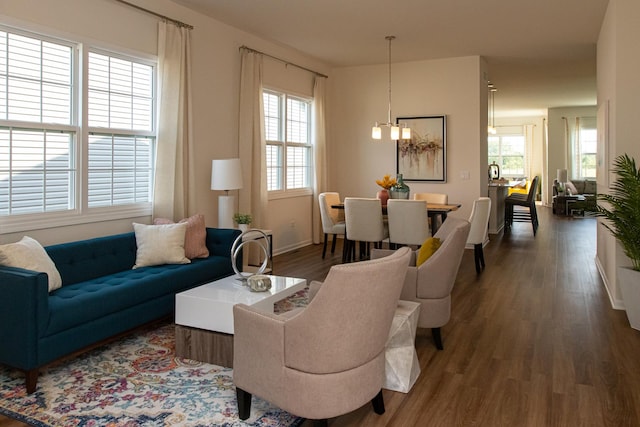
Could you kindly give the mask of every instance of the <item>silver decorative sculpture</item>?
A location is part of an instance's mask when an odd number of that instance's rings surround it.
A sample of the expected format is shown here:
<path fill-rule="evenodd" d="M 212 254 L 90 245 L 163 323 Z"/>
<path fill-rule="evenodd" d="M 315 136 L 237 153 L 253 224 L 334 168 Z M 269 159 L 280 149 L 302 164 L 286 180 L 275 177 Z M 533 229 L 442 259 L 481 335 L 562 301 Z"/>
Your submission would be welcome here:
<path fill-rule="evenodd" d="M 240 234 L 233 243 L 231 249 L 231 253 L 232 267 L 237 275 L 237 279 L 243 282 L 246 286 L 248 281 L 252 276 L 261 275 L 266 270 L 270 257 L 270 251 L 268 243 L 268 235 L 259 229 L 248 229 Z M 264 260 L 261 265 L 255 273 L 244 273 L 238 270 L 237 265 L 237 257 L 241 250 L 246 244 L 257 243 L 262 250 L 264 256 Z M 258 289 L 262 288 L 265 291 L 271 288 L 270 278 L 267 288 L 264 280 L 259 284 L 260 280 L 257 279 L 253 281 L 255 284 L 254 288 Z M 251 235 L 256 233 L 258 237 L 244 239 L 247 235 Z"/>

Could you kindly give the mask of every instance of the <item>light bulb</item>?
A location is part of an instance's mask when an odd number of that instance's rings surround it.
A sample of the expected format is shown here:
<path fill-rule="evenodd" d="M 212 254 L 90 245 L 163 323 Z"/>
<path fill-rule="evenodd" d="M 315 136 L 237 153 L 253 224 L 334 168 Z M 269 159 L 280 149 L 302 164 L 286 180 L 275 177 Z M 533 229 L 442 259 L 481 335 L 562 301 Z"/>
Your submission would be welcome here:
<path fill-rule="evenodd" d="M 397 126 L 391 126 L 390 136 L 391 140 L 395 140 L 399 139 L 400 133 L 400 128 Z"/>
<path fill-rule="evenodd" d="M 405 127 L 402 128 L 402 139 L 411 139 L 411 130 L 410 128 L 405 126 Z"/>
<path fill-rule="evenodd" d="M 372 139 L 380 140 L 381 138 L 381 129 L 377 124 L 373 127 L 372 128 Z"/>

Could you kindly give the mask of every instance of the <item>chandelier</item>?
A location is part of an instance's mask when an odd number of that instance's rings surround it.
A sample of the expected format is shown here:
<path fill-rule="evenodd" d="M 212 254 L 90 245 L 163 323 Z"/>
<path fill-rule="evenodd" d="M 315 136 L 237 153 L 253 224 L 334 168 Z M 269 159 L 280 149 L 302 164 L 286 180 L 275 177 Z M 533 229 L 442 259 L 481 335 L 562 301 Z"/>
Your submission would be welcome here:
<path fill-rule="evenodd" d="M 390 140 L 396 140 L 400 139 L 400 134 L 402 139 L 411 139 L 411 130 L 406 124 L 402 124 L 402 128 L 396 124 L 391 122 L 391 78 L 391 43 L 396 37 L 391 35 L 384 38 L 388 41 L 388 115 L 387 122 L 383 123 L 376 122 L 372 129 L 372 138 L 379 141 L 382 137 L 381 127 L 390 127 Z"/>

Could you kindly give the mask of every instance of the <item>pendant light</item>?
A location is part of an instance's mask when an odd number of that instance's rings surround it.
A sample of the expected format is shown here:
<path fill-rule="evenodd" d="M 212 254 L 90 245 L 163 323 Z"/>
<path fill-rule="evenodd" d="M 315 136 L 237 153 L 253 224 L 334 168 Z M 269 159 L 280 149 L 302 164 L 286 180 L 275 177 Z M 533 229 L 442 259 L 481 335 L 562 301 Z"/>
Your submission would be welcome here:
<path fill-rule="evenodd" d="M 494 136 L 497 132 L 495 125 L 495 108 L 494 110 L 495 93 L 498 89 L 490 82 L 488 82 L 489 100 L 489 118 L 488 133 Z"/>
<path fill-rule="evenodd" d="M 411 129 L 404 123 L 401 127 L 391 122 L 391 48 L 391 43 L 396 37 L 391 35 L 384 38 L 388 41 L 388 98 L 389 96 L 388 105 L 388 117 L 386 123 L 382 123 L 376 122 L 372 129 L 372 138 L 376 140 L 382 139 L 382 132 L 381 127 L 390 127 L 390 140 L 407 139 L 411 139 Z"/>

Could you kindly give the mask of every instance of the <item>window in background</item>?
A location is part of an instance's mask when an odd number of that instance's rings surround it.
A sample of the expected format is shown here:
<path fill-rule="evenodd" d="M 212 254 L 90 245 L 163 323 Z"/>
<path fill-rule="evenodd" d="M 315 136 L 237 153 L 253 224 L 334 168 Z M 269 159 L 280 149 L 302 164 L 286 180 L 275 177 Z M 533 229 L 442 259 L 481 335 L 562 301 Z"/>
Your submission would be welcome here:
<path fill-rule="evenodd" d="M 508 135 L 493 135 L 488 137 L 488 160 L 490 164 L 494 162 L 500 166 L 501 177 L 509 178 L 525 177 L 525 164 L 526 142 L 524 135 Z"/>
<path fill-rule="evenodd" d="M 577 179 L 596 179 L 596 164 L 597 142 L 597 129 L 581 127 L 579 130 L 578 141 L 576 145 L 576 160 L 575 164 L 577 169 L 575 175 Z"/>
<path fill-rule="evenodd" d="M 310 116 L 311 105 L 309 100 L 288 94 L 271 90 L 263 90 L 263 96 L 265 123 L 267 178 L 267 185 L 268 191 L 286 193 L 311 191 L 311 175 L 313 166 L 311 138 L 310 134 L 311 114 Z"/>
<path fill-rule="evenodd" d="M 155 63 L 145 60 L 98 51 L 92 47 L 83 51 L 82 45 L 0 26 L 0 218 L 4 231 L 17 231 L 44 224 L 51 226 L 88 222 L 93 214 L 105 219 L 146 214 L 151 211 L 153 172 L 153 156 L 155 145 L 154 110 Z M 86 85 L 82 85 L 78 75 L 86 75 Z M 88 99 L 87 105 L 81 106 L 79 99 Z M 93 213 L 90 208 L 102 208 Z"/>

